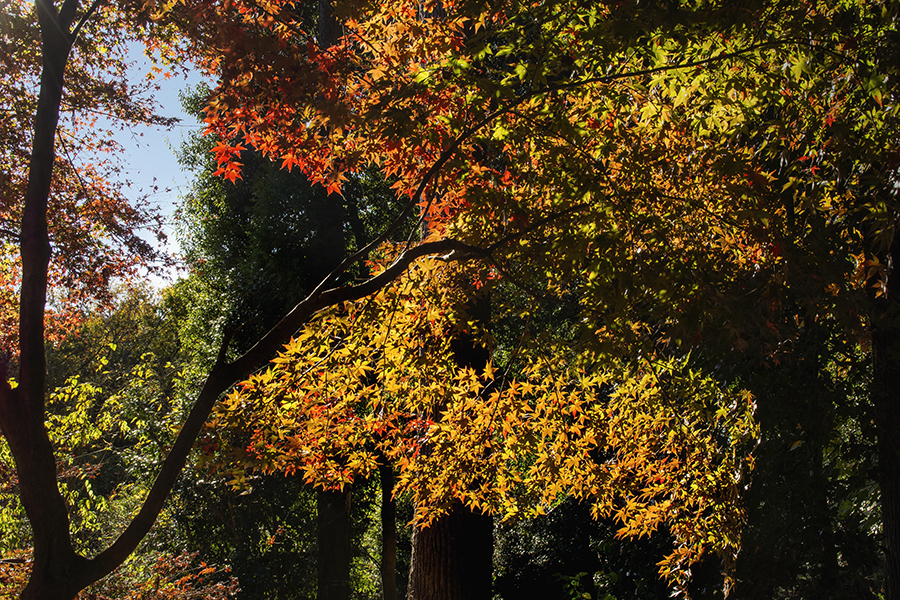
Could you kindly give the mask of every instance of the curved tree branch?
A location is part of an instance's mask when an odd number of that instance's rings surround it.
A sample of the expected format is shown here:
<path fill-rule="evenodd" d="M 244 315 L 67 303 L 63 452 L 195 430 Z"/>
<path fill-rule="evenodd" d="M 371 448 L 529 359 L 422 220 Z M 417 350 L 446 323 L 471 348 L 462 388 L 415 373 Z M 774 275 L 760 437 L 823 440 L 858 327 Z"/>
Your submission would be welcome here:
<path fill-rule="evenodd" d="M 322 309 L 348 301 L 360 299 L 381 289 L 402 275 L 416 259 L 428 255 L 444 255 L 447 260 L 463 260 L 487 257 L 485 250 L 450 239 L 445 239 L 416 246 L 401 254 L 387 269 L 357 285 L 315 291 L 297 305 L 276 325 L 242 356 L 229 364 L 224 361 L 224 352 L 219 352 L 219 359 L 212 369 L 185 422 L 166 458 L 139 512 L 115 542 L 106 550 L 90 561 L 84 571 L 88 585 L 114 570 L 133 552 L 152 526 L 186 462 L 191 449 L 218 398 L 232 386 L 246 378 L 275 354 L 279 348 L 287 342 L 294 333 Z M 227 335 L 222 346 L 227 344 Z"/>

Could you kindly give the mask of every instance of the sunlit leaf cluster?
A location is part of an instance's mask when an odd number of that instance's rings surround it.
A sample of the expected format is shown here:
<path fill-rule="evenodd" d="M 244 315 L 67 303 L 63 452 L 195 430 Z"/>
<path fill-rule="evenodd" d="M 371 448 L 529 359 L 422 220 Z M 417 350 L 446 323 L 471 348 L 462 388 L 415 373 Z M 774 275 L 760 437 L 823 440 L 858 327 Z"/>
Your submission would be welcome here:
<path fill-rule="evenodd" d="M 750 466 L 746 453 L 755 435 L 752 399 L 690 369 L 690 359 L 649 358 L 635 363 L 572 348 L 557 340 L 523 328 L 518 345 L 503 363 L 488 362 L 483 369 L 461 366 L 454 358 L 453 340 L 466 335 L 491 343 L 486 331 L 461 309 L 469 292 L 455 283 L 478 275 L 434 258 L 422 260 L 394 285 L 369 298 L 328 312 L 300 332 L 269 367 L 239 386 L 216 408 L 200 446 L 217 464 L 232 471 L 232 486 L 251 486 L 255 474 L 263 472 L 302 473 L 309 483 L 339 489 L 386 461 L 398 470 L 397 494 L 409 494 L 417 504 L 416 521 L 427 523 L 458 500 L 474 509 L 510 518 L 543 514 L 569 495 L 591 502 L 595 516 L 613 516 L 621 525 L 619 535 L 641 537 L 664 527 L 677 541 L 676 552 L 661 565 L 662 573 L 673 580 L 684 578 L 684 569 L 710 547 L 730 558 L 739 547 L 741 516 L 740 492 Z"/>

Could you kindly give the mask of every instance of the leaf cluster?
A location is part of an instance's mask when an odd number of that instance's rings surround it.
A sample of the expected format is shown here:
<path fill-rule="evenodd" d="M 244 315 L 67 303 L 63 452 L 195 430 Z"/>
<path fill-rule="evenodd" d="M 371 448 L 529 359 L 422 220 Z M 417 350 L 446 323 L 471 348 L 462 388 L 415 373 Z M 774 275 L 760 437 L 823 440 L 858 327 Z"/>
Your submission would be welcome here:
<path fill-rule="evenodd" d="M 333 310 L 300 332 L 268 369 L 250 378 L 222 402 L 211 418 L 203 447 L 233 474 L 232 486 L 252 485 L 254 472 L 302 473 L 310 483 L 338 489 L 373 471 L 386 458 L 398 471 L 396 494 L 410 493 L 417 506 L 416 521 L 427 523 L 457 500 L 478 511 L 500 514 L 505 518 L 542 514 L 570 495 L 592 502 L 594 516 L 615 516 L 622 536 L 643 537 L 664 523 L 679 542 L 676 552 L 660 566 L 663 574 L 674 580 L 709 546 L 727 555 L 738 549 L 741 519 L 739 493 L 746 468 L 744 450 L 755 434 L 752 399 L 691 370 L 686 361 L 652 360 L 635 365 L 527 336 L 503 368 L 490 363 L 482 370 L 461 366 L 453 358 L 452 339 L 468 331 L 485 341 L 475 322 L 456 309 L 470 293 L 451 283 L 467 276 L 438 259 L 422 260 L 394 285 L 367 299 Z"/>

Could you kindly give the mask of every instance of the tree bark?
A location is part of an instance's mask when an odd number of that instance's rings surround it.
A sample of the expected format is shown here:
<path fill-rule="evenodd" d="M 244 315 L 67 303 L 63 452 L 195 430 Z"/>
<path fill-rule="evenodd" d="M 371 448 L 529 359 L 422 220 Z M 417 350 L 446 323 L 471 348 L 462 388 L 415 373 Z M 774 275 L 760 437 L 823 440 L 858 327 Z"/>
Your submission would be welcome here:
<path fill-rule="evenodd" d="M 428 528 L 416 528 L 413 533 L 411 567 L 409 579 L 408 600 L 491 600 L 493 544 L 493 522 L 490 516 L 475 513 L 461 505 L 455 505 L 448 514 L 436 519 Z"/>
<path fill-rule="evenodd" d="M 875 410 L 880 479 L 885 565 L 884 596 L 885 600 L 900 600 L 900 271 L 895 272 L 900 255 L 900 236 L 895 234 L 886 257 L 882 257 L 882 264 L 887 265 L 886 289 L 881 297 L 873 298 L 872 339 L 874 358 L 874 371 L 871 396 Z"/>
<path fill-rule="evenodd" d="M 318 563 L 318 600 L 350 600 L 350 487 L 343 492 L 317 491 Z M 329 203 L 327 196 L 313 209 L 318 227 L 308 250 L 310 270 L 314 280 L 324 280 L 345 258 L 343 205 L 339 202 Z M 327 49 L 336 44 L 340 35 L 340 25 L 335 17 L 330 0 L 319 0 L 318 44 L 321 49 Z"/>
<path fill-rule="evenodd" d="M 396 506 L 393 498 L 394 478 L 393 470 L 390 464 L 382 463 L 379 468 L 381 487 L 381 508 L 380 512 L 382 532 L 381 575 L 383 600 L 397 600 L 398 593 L 397 589 L 396 572 L 397 551 Z"/>
<path fill-rule="evenodd" d="M 493 554 L 493 521 L 491 515 L 477 514 L 457 503 L 447 514 L 437 519 L 428 528 L 417 528 L 413 531 L 411 565 L 408 590 L 408 600 L 491 600 Z M 489 351 L 475 340 L 473 332 L 465 332 L 451 340 L 454 362 L 462 367 L 483 369 L 489 359 Z M 487 297 L 477 297 L 467 311 L 476 322 L 488 323 L 491 305 Z"/>
<path fill-rule="evenodd" d="M 351 590 L 350 585 L 350 524 L 351 492 L 349 486 L 343 491 L 317 491 L 318 527 L 318 577 L 317 600 L 349 600 Z"/>

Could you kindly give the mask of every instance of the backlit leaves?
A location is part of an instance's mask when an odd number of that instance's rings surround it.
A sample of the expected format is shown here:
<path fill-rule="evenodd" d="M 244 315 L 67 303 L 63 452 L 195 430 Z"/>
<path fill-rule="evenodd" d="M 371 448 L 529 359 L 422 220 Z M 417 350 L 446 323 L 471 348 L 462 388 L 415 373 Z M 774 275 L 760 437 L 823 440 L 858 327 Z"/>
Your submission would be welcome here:
<path fill-rule="evenodd" d="M 542 514 L 570 495 L 592 503 L 595 516 L 613 516 L 621 523 L 620 535 L 641 537 L 664 525 L 677 539 L 677 551 L 660 566 L 664 575 L 677 582 L 708 546 L 731 558 L 739 547 L 741 516 L 739 493 L 748 469 L 744 456 L 755 433 L 752 397 L 727 389 L 690 369 L 687 360 L 655 359 L 634 364 L 562 345 L 523 339 L 522 347 L 504 364 L 488 363 L 482 371 L 461 367 L 454 361 L 450 340 L 472 325 L 450 307 L 460 306 L 459 268 L 431 259 L 421 261 L 393 286 L 373 297 L 332 311 L 301 331 L 268 368 L 241 385 L 214 411 L 206 444 L 233 470 L 233 485 L 249 485 L 254 471 L 302 473 L 310 483 L 338 488 L 372 472 L 384 456 L 398 469 L 397 494 L 409 493 L 417 503 L 417 521 L 429 522 L 455 501 L 507 518 Z"/>
<path fill-rule="evenodd" d="M 129 61 L 125 42 L 142 37 L 135 24 L 124 21 L 127 11 L 117 7 L 101 7 L 77 37 L 66 74 L 49 205 L 50 240 L 53 250 L 49 271 L 47 340 L 54 342 L 78 325 L 83 310 L 90 305 L 110 306 L 112 300 L 111 283 L 133 277 L 143 268 L 157 268 L 162 257 L 138 232 L 142 229 L 156 237 L 162 236 L 160 220 L 144 198 L 133 201 L 126 198 L 123 184 L 117 182 L 120 173 L 113 128 L 136 124 L 170 125 L 171 121 L 155 114 L 155 105 L 148 94 L 154 90 L 152 83 L 126 84 Z M 18 319 L 13 317 L 21 268 L 18 253 L 18 229 L 24 196 L 41 65 L 39 30 L 33 2 L 13 0 L 4 3 L 0 18 L 0 214 L 0 338 L 4 348 L 16 348 Z M 118 121 L 111 125 L 100 117 L 108 117 Z"/>
<path fill-rule="evenodd" d="M 734 15 L 733 6 L 714 3 L 661 7 L 621 4 L 443 2 L 438 10 L 401 0 L 376 5 L 342 3 L 344 38 L 326 52 L 282 6 L 266 4 L 261 11 L 200 2 L 222 21 L 212 38 L 223 79 L 206 112 L 209 131 L 229 141 L 217 154 L 223 165 L 236 164 L 228 149 L 247 144 L 337 191 L 342 173 L 374 165 L 419 207 L 430 231 L 482 248 L 485 272 L 467 278 L 506 295 L 492 307 L 495 321 L 519 319 L 520 348 L 493 347 L 504 357 L 481 372 L 455 367 L 446 338 L 473 327 L 457 316 L 466 299 L 450 299 L 459 281 L 451 277 L 430 289 L 420 277 L 449 267 L 425 261 L 401 282 L 365 303 L 342 307 L 300 334 L 275 365 L 232 396 L 213 424 L 226 430 L 240 482 L 248 469 L 302 470 L 310 481 L 337 487 L 372 469 L 377 456 L 387 455 L 400 470 L 400 486 L 416 497 L 424 521 L 455 500 L 506 515 L 540 513 L 567 493 L 595 501 L 597 513 L 618 518 L 624 535 L 645 535 L 664 522 L 681 546 L 660 568 L 677 581 L 708 544 L 728 555 L 739 545 L 738 495 L 746 443 L 754 434 L 751 397 L 723 383 L 728 367 L 701 372 L 690 351 L 777 363 L 798 338 L 801 319 L 781 309 L 794 297 L 805 320 L 838 313 L 851 330 L 862 327 L 861 271 L 874 268 L 867 234 L 884 243 L 892 231 L 897 207 L 862 199 L 896 176 L 897 102 L 887 102 L 883 34 L 896 34 L 896 7 L 838 3 L 768 4 Z M 565 333 L 530 331 L 535 304 L 545 301 L 566 307 Z"/>

